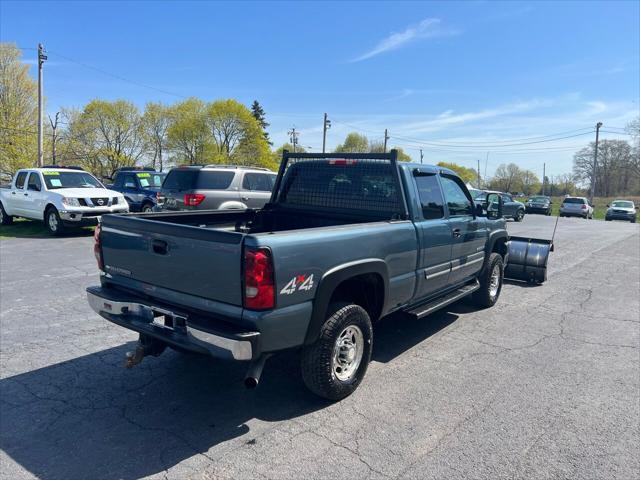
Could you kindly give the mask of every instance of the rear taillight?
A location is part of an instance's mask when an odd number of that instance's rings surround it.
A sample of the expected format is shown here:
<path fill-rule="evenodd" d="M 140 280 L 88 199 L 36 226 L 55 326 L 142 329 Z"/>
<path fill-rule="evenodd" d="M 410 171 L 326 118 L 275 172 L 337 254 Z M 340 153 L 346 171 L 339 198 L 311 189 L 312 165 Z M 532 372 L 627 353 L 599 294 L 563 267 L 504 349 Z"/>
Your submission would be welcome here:
<path fill-rule="evenodd" d="M 185 194 L 184 197 L 184 204 L 187 206 L 196 206 L 203 202 L 204 198 L 205 200 L 205 195 L 201 194 Z"/>
<path fill-rule="evenodd" d="M 244 282 L 245 286 L 244 299 L 244 306 L 249 309 L 256 310 L 265 310 L 274 308 L 275 304 L 275 289 L 273 263 L 270 251 L 266 248 L 252 249 L 246 248 L 244 256 Z"/>
<path fill-rule="evenodd" d="M 104 271 L 104 264 L 101 243 L 101 225 L 99 224 L 95 227 L 94 236 L 94 255 L 98 264 L 98 268 L 102 271 Z"/>
<path fill-rule="evenodd" d="M 587 205 L 583 204 L 581 207 L 581 209 L 587 209 Z"/>

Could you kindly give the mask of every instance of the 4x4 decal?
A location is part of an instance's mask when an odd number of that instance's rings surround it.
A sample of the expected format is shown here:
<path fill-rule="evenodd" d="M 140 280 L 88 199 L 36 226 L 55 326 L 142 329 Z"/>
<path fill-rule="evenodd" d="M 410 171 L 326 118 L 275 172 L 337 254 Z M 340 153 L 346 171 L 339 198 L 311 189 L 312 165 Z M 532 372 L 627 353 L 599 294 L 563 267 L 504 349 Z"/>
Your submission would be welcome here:
<path fill-rule="evenodd" d="M 297 275 L 290 280 L 283 288 L 280 292 L 280 294 L 288 295 L 293 293 L 298 290 L 310 291 L 314 284 L 313 279 L 314 275 L 312 274 L 310 275 Z"/>

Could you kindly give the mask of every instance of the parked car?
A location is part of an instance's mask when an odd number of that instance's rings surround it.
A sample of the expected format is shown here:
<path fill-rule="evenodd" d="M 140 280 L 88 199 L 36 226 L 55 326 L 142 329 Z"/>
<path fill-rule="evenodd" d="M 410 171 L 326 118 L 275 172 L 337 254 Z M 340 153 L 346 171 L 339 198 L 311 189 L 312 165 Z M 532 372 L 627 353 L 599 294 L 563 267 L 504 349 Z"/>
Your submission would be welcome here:
<path fill-rule="evenodd" d="M 551 197 L 539 195 L 537 196 L 533 196 L 528 199 L 525 205 L 526 207 L 526 213 L 541 213 L 548 216 L 551 215 L 553 201 L 552 203 Z"/>
<path fill-rule="evenodd" d="M 594 209 L 587 198 L 583 197 L 565 197 L 561 205 L 559 213 L 561 217 L 579 216 L 585 219 L 592 219 L 593 217 Z"/>
<path fill-rule="evenodd" d="M 259 209 L 269 200 L 275 180 L 276 174 L 265 168 L 255 167 L 212 165 L 205 166 L 184 166 L 173 168 L 168 174 L 162 186 L 158 199 L 158 205 L 161 210 L 242 209 Z"/>
<path fill-rule="evenodd" d="M 484 204 L 486 202 L 487 194 L 491 193 L 500 195 L 503 206 L 503 214 L 505 218 L 511 218 L 520 223 L 524 219 L 525 213 L 525 205 L 518 201 L 513 200 L 512 195 L 507 193 L 487 190 L 488 191 L 483 191 L 475 196 L 474 200 L 478 203 Z"/>
<path fill-rule="evenodd" d="M 286 349 L 300 349 L 303 380 L 312 392 L 335 401 L 354 392 L 365 375 L 372 351 L 372 322 L 398 311 L 419 319 L 470 294 L 479 307 L 491 307 L 499 300 L 509 243 L 499 194 L 488 193 L 489 212 L 474 203 L 464 183 L 453 171 L 441 167 L 396 162 L 397 152 L 382 154 L 317 154 L 285 152 L 271 202 L 261 210 L 157 213 L 151 217 L 138 214 L 104 216 L 95 244 L 101 285 L 86 289 L 92 309 L 111 322 L 140 333 L 139 345 L 127 358 L 131 367 L 148 355 L 159 355 L 167 346 L 233 360 L 250 361 L 245 384 L 256 387 L 267 356 Z M 236 175 L 244 169 L 211 169 L 221 184 L 220 173 Z M 207 169 L 175 169 L 193 175 Z"/>
<path fill-rule="evenodd" d="M 90 173 L 78 168 L 50 167 L 52 168 L 36 168 L 19 170 L 9 187 L 0 189 L 0 224 L 5 225 L 11 224 L 15 216 L 36 220 L 44 221 L 46 227 L 51 235 L 62 235 L 66 228 L 97 224 L 98 219 L 102 214 L 128 212 L 129 208 L 122 194 L 108 189 Z"/>
<path fill-rule="evenodd" d="M 618 220 L 630 221 L 632 223 L 636 222 L 638 208 L 635 206 L 633 201 L 625 200 L 615 200 L 609 205 L 607 205 L 607 210 L 605 216 L 605 221 Z"/>
<path fill-rule="evenodd" d="M 123 168 L 118 170 L 113 178 L 113 183 L 110 188 L 123 194 L 129 206 L 131 212 L 152 212 L 157 203 L 157 199 L 166 173 L 158 172 L 152 169 Z"/>

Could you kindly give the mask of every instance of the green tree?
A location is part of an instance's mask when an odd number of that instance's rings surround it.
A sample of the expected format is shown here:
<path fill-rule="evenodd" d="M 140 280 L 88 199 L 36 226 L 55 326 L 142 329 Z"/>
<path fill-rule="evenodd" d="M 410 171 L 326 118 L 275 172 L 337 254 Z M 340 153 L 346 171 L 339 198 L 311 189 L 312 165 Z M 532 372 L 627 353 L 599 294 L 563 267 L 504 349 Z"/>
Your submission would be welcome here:
<path fill-rule="evenodd" d="M 511 163 L 507 164 L 500 164 L 497 169 L 494 176 L 489 183 L 489 188 L 505 192 L 513 192 L 521 190 L 522 186 L 522 171 L 515 163 Z"/>
<path fill-rule="evenodd" d="M 232 163 L 244 165 L 256 165 L 271 164 L 272 158 L 269 147 L 258 122 L 247 108 L 235 100 L 228 99 L 214 102 L 209 105 L 207 109 L 206 122 L 209 132 L 213 137 L 215 148 L 214 163 Z"/>
<path fill-rule="evenodd" d="M 116 168 L 133 165 L 145 154 L 145 144 L 141 125 L 142 121 L 138 108 L 133 104 L 125 100 L 108 101 L 100 100 L 93 100 L 85 106 L 82 111 L 66 112 L 68 123 L 68 129 L 64 136 L 66 145 L 61 156 L 67 162 L 79 163 L 97 174 L 109 177 Z"/>
<path fill-rule="evenodd" d="M 7 175 L 13 174 L 17 169 L 33 166 L 37 159 L 37 83 L 29 77 L 29 67 L 20 60 L 21 52 L 14 44 L 6 43 L 0 43 L 0 173 Z"/>
<path fill-rule="evenodd" d="M 530 170 L 522 170 L 520 177 L 521 192 L 528 196 L 537 192 L 540 191 L 542 185 L 540 180 L 535 173 Z"/>
<path fill-rule="evenodd" d="M 196 98 L 189 98 L 170 107 L 169 114 L 171 121 L 167 133 L 168 145 L 173 154 L 173 158 L 176 163 L 187 163 L 191 164 L 208 163 L 206 159 L 214 152 L 214 146 L 207 125 L 207 106 L 205 102 Z"/>
<path fill-rule="evenodd" d="M 369 152 L 369 142 L 366 136 L 353 132 L 348 134 L 343 144 L 339 144 L 334 151 L 337 153 L 364 153 Z"/>
<path fill-rule="evenodd" d="M 151 156 L 151 163 L 154 168 L 162 171 L 164 164 L 164 157 L 168 152 L 168 132 L 171 122 L 171 115 L 170 108 L 160 103 L 149 102 L 146 106 L 142 119 L 142 131 L 147 148 Z"/>
<path fill-rule="evenodd" d="M 251 112 L 253 116 L 257 121 L 261 128 L 263 132 L 264 137 L 270 147 L 274 144 L 270 140 L 269 135 L 266 129 L 270 124 L 266 121 L 265 117 L 266 117 L 264 110 L 257 100 L 254 100 L 251 106 Z"/>
<path fill-rule="evenodd" d="M 436 164 L 442 167 L 447 168 L 456 172 L 465 183 L 477 184 L 478 175 L 476 170 L 466 167 L 460 165 L 452 162 L 440 162 Z"/>
<path fill-rule="evenodd" d="M 411 156 L 404 152 L 404 150 L 400 147 L 392 147 L 392 148 L 397 150 L 397 157 L 398 161 L 409 162 L 413 161 L 412 160 Z"/>

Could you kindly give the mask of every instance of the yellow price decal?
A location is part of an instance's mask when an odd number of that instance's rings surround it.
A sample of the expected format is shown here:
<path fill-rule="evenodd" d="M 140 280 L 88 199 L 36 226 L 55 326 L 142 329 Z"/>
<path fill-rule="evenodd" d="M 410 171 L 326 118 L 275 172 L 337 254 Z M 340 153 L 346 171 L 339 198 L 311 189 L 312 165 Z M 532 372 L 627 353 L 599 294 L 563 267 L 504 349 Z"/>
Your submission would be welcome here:
<path fill-rule="evenodd" d="M 43 171 L 42 174 L 45 175 L 58 176 L 59 174 L 59 172 L 55 171 Z"/>
<path fill-rule="evenodd" d="M 150 177 L 150 174 L 148 173 L 137 173 L 137 176 L 140 178 L 146 178 Z"/>

